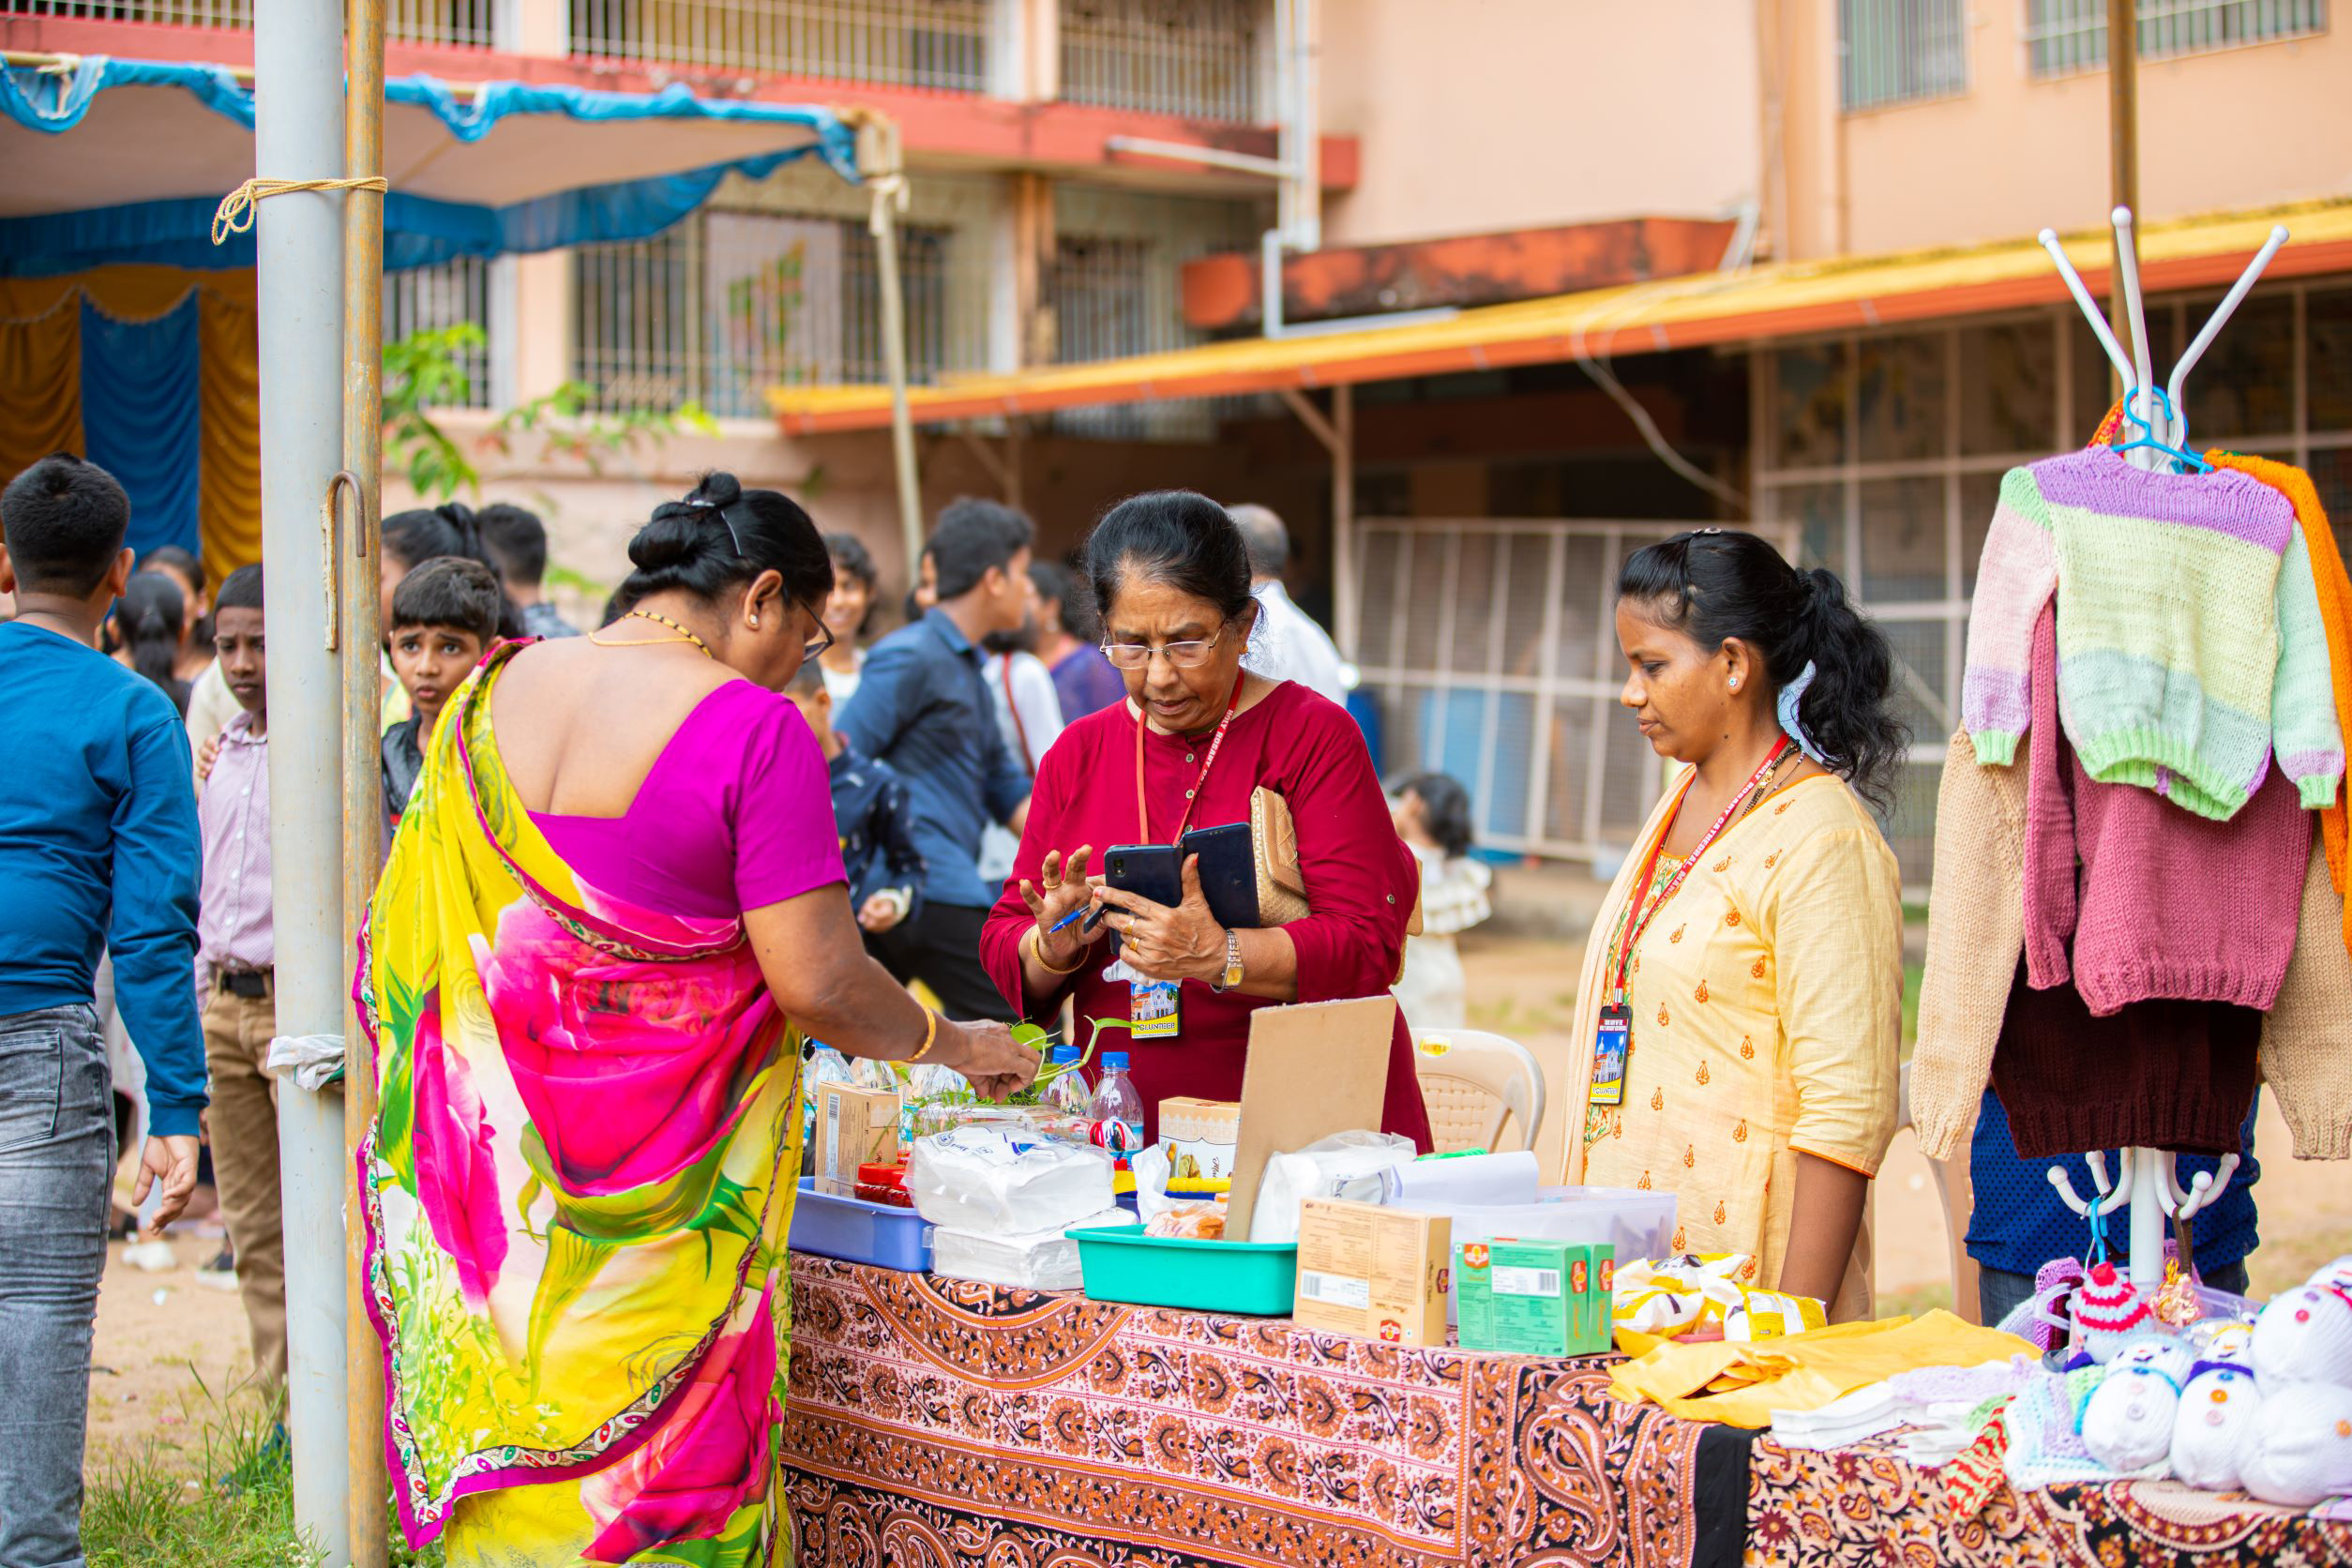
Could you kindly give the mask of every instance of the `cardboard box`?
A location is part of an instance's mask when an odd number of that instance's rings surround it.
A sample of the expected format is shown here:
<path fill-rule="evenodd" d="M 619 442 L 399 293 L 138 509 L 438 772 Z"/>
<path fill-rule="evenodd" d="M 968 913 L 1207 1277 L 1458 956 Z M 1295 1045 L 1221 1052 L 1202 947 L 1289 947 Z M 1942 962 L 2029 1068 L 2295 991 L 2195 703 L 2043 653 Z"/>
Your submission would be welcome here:
<path fill-rule="evenodd" d="M 1380 1127 L 1386 1092 L 1388 1059 L 1397 1010 L 1393 995 L 1371 998 L 1259 1008 L 1249 1015 L 1250 1030 L 1241 1098 L 1240 1133 L 1229 1197 L 1227 1236 L 1235 1240 L 1250 1240 L 1257 1193 L 1272 1154 L 1300 1150 L 1337 1133 Z"/>
<path fill-rule="evenodd" d="M 1308 1199 L 1302 1207 L 1294 1319 L 1303 1326 L 1397 1344 L 1425 1346 L 1445 1344 L 1451 1221 L 1445 1216 L 1334 1199 Z"/>
<path fill-rule="evenodd" d="M 1572 1253 L 1589 1266 L 1588 1248 L 1560 1241 L 1498 1239 L 1484 1243 L 1466 1243 L 1458 1264 L 1459 1339 L 1462 1349 L 1556 1357 L 1568 1356 L 1576 1338 L 1572 1314 L 1569 1275 Z"/>
<path fill-rule="evenodd" d="M 860 1165 L 897 1163 L 900 1151 L 900 1097 L 898 1092 L 827 1080 L 817 1087 L 813 1174 L 818 1190 L 839 1196 L 853 1196 Z"/>
<path fill-rule="evenodd" d="M 1232 1174 L 1237 1153 L 1241 1109 L 1239 1102 L 1224 1102 L 1190 1097 L 1162 1099 L 1158 1108 L 1157 1128 L 1162 1142 L 1168 1146 L 1170 1161 L 1170 1193 L 1225 1191 Z"/>
<path fill-rule="evenodd" d="M 1606 1353 L 1614 1348 L 1613 1312 L 1614 1244 L 1595 1244 L 1580 1248 L 1586 1257 L 1571 1262 L 1571 1286 L 1578 1297 L 1576 1336 L 1570 1353 L 1578 1355 Z"/>

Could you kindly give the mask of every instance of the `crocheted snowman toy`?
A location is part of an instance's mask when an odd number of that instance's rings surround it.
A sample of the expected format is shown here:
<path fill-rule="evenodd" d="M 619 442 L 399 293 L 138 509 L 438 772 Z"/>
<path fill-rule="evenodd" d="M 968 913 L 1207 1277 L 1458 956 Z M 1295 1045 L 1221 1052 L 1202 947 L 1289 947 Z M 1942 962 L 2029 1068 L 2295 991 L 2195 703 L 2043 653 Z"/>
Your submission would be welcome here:
<path fill-rule="evenodd" d="M 2186 1347 L 2155 1332 L 2144 1332 L 2116 1347 L 2106 1362 L 2105 1378 L 2083 1407 L 2080 1435 L 2090 1455 L 2116 1474 L 2162 1474 L 2172 1445 L 2183 1383 L 2187 1381 L 2193 1359 Z"/>
<path fill-rule="evenodd" d="M 2256 1319 L 2250 1350 L 2251 1369 L 2267 1396 L 2297 1384 L 2318 1383 L 2352 1387 L 2352 1301 L 2325 1285 L 2306 1285 L 2279 1294 L 2267 1304 Z"/>
<path fill-rule="evenodd" d="M 2264 1400 L 2250 1372 L 2240 1365 L 2200 1362 L 2199 1368 L 2181 1393 L 2172 1435 L 2170 1459 L 2173 1475 L 2191 1485 L 2209 1490 L 2229 1490 L 2240 1486 L 2240 1449 L 2251 1436 Z"/>
<path fill-rule="evenodd" d="M 2239 1485 L 2258 1500 L 2304 1508 L 2331 1497 L 2352 1495 L 2352 1255 L 2336 1260 L 2314 1274 L 2311 1283 L 2275 1296 L 2257 1317 L 2247 1354 L 2261 1397 L 2259 1419 L 2246 1423 L 2237 1453 Z"/>
<path fill-rule="evenodd" d="M 2093 1266 L 2074 1295 L 2071 1309 L 2078 1347 L 2091 1361 L 2103 1365 L 2111 1362 L 2127 1340 L 2151 1324 L 2150 1305 L 2133 1284 L 2110 1262 L 2103 1261 Z"/>

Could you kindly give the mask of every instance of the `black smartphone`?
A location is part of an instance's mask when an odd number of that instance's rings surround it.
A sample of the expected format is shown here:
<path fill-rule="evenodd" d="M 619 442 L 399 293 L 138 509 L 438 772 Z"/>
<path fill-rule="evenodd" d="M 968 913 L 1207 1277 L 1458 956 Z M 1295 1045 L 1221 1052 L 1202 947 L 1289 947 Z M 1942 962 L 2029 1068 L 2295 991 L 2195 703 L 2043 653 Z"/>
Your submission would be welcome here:
<path fill-rule="evenodd" d="M 1181 857 L 1199 856 L 1198 871 L 1210 912 L 1219 925 L 1230 928 L 1255 928 L 1259 925 L 1256 867 L 1251 825 L 1245 822 L 1189 831 L 1180 843 Z"/>
<path fill-rule="evenodd" d="M 1102 873 L 1108 885 L 1172 908 L 1183 902 L 1180 853 L 1173 845 L 1133 845 L 1113 847 L 1105 855 Z M 1091 930 L 1097 922 L 1090 921 L 1087 928 Z"/>

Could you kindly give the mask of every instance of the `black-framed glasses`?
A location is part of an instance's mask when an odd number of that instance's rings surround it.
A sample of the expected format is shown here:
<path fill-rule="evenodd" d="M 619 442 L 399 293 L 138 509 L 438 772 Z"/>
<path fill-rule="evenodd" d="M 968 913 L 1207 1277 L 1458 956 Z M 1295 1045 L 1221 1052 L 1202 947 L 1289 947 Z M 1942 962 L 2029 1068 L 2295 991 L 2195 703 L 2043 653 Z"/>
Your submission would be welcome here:
<path fill-rule="evenodd" d="M 1221 630 L 1217 636 L 1203 640 L 1187 640 L 1156 644 L 1130 642 L 1104 642 L 1100 650 L 1115 668 L 1131 671 L 1146 669 L 1154 654 L 1164 656 L 1171 667 L 1179 669 L 1199 668 L 1207 664 L 1224 634 Z"/>
<path fill-rule="evenodd" d="M 819 611 L 807 610 L 819 629 L 819 636 L 804 643 L 804 660 L 818 660 L 836 644 L 837 640 Z"/>

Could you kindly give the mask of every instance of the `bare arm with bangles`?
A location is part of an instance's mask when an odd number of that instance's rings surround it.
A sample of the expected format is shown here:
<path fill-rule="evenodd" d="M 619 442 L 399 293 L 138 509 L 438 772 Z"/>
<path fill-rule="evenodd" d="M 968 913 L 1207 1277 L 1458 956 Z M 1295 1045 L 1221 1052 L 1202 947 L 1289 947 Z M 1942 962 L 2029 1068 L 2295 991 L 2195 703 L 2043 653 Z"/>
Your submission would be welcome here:
<path fill-rule="evenodd" d="M 1050 998 L 1072 972 L 1089 961 L 1106 928 L 1121 932 L 1128 965 L 1150 980 L 1198 980 L 1214 986 L 1223 979 L 1228 964 L 1228 931 L 1211 916 L 1198 876 L 1198 856 L 1187 857 L 1183 867 L 1184 900 L 1173 908 L 1110 887 L 1086 874 L 1093 851 L 1085 845 L 1064 858 L 1060 852 L 1048 852 L 1041 865 L 1039 883 L 1022 882 L 1020 890 L 1036 924 L 1020 943 L 1024 988 L 1035 999 Z M 1289 936 L 1278 928 L 1241 928 L 1230 933 L 1238 940 L 1243 973 L 1237 993 L 1287 1003 L 1298 1000 L 1297 955 Z M 1070 912 L 1093 905 L 1102 908 L 1103 920 L 1090 935 L 1081 922 L 1053 930 Z"/>
<path fill-rule="evenodd" d="M 802 1031 L 848 1055 L 884 1061 L 938 1063 L 959 1073 L 985 1097 L 1000 1101 L 1033 1081 L 1040 1063 L 1037 1052 L 1014 1041 L 1006 1025 L 997 1022 L 958 1023 L 939 1017 L 918 1003 L 866 953 L 844 885 L 835 882 L 743 915 L 751 947 L 777 1005 Z"/>

